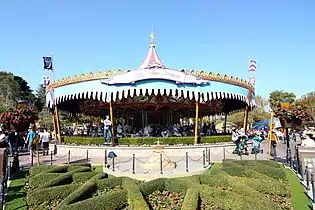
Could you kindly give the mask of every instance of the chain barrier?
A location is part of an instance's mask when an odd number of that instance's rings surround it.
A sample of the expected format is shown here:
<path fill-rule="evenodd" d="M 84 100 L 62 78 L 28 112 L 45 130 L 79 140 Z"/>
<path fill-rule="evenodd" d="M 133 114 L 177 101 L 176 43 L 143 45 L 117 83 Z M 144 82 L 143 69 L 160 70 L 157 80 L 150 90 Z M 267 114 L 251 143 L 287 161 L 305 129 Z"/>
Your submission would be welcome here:
<path fill-rule="evenodd" d="M 179 163 L 180 163 L 180 162 L 185 160 L 185 156 L 182 157 L 182 158 L 177 161 L 173 161 L 171 162 Z"/>
<path fill-rule="evenodd" d="M 87 157 L 87 153 L 83 154 L 85 155 L 77 156 L 70 156 L 70 163 L 72 162 L 81 161 L 79 160 L 84 160 L 85 161 Z"/>
<path fill-rule="evenodd" d="M 146 164 L 150 164 L 155 162 L 160 161 L 160 157 L 156 159 L 156 160 L 148 162 L 147 161 L 143 161 L 137 158 L 134 158 L 141 163 Z"/>
<path fill-rule="evenodd" d="M 116 158 L 117 162 L 117 164 L 122 163 L 127 163 L 131 161 L 132 161 L 133 158 L 132 157 L 128 159 L 124 161 L 123 161 L 118 158 Z"/>
<path fill-rule="evenodd" d="M 200 158 L 194 159 L 192 157 L 188 156 L 189 159 L 194 162 L 199 162 L 203 157 L 202 155 Z"/>

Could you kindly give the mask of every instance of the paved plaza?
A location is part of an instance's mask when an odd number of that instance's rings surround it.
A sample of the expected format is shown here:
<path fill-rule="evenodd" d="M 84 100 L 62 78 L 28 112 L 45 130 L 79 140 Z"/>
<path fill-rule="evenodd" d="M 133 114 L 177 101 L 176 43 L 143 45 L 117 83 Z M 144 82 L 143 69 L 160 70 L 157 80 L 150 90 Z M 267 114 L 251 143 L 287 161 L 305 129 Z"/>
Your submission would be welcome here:
<path fill-rule="evenodd" d="M 122 157 L 119 156 L 113 160 L 114 159 L 107 158 L 108 166 L 107 172 L 113 174 L 131 176 L 135 171 L 135 174 L 147 176 L 161 174 L 161 159 L 162 161 L 162 173 L 166 176 L 171 176 L 177 174 L 187 174 L 186 167 L 188 165 L 188 173 L 196 173 L 202 171 L 209 166 L 208 154 L 209 150 L 205 149 L 204 151 L 205 155 L 201 151 L 198 155 L 195 153 L 186 157 L 185 152 L 180 153 L 166 154 L 163 152 L 157 154 L 152 150 L 148 156 L 137 157 L 135 153 L 134 167 L 133 171 L 133 159 L 132 154 Z M 68 154 L 61 154 L 43 156 L 41 150 L 39 153 L 39 162 L 41 165 L 46 164 L 66 164 L 70 161 L 70 163 L 81 163 L 88 162 L 94 165 L 104 165 L 105 161 L 105 155 L 96 156 L 92 154 L 88 155 L 79 151 L 75 152 L 76 148 L 71 148 L 71 155 L 69 160 Z M 233 153 L 234 146 L 228 145 L 230 146 L 211 147 L 210 152 L 210 162 L 221 162 L 224 158 L 228 159 L 259 160 L 266 160 L 268 157 L 268 142 L 264 141 L 261 146 L 263 150 L 263 154 L 252 155 L 254 154 L 239 156 Z M 31 158 L 29 153 L 20 153 L 20 167 L 27 167 L 31 166 Z M 285 161 L 286 145 L 281 143 L 277 148 L 278 159 Z M 37 159 L 35 155 L 33 158 L 33 165 L 37 165 Z M 111 150 L 115 150 L 114 146 Z M 74 154 L 81 154 L 79 155 L 72 155 Z M 251 145 L 249 149 L 251 151 Z M 293 149 L 294 145 L 292 145 Z"/>

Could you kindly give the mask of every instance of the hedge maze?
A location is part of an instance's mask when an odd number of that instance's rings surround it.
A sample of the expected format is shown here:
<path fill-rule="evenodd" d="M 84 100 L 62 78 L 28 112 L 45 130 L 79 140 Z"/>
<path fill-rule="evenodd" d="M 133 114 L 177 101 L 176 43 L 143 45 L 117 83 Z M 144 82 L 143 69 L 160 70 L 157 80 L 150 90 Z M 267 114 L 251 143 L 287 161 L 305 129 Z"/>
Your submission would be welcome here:
<path fill-rule="evenodd" d="M 291 209 L 290 193 L 287 178 L 282 166 L 274 162 L 266 161 L 244 161 L 226 160 L 218 167 L 214 167 L 202 174 L 188 177 L 166 179 L 162 178 L 147 182 L 143 182 L 124 177 L 114 177 L 101 172 L 95 172 L 89 164 L 57 166 L 38 166 L 32 167 L 26 180 L 26 188 L 28 209 L 44 210 L 44 209 L 67 210 L 82 210 L 90 209 L 97 210 L 121 210 L 125 209 L 132 210 L 166 209 L 173 210 L 193 210 L 197 209 L 232 210 L 255 209 L 267 210 L 280 209 Z"/>

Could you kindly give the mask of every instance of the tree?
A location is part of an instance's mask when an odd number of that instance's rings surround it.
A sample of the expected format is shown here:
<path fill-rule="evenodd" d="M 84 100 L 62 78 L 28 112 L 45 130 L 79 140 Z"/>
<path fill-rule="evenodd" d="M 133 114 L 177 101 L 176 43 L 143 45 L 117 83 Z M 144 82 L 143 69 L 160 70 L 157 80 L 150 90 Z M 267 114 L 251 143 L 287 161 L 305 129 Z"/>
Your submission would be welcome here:
<path fill-rule="evenodd" d="M 15 107 L 18 95 L 19 89 L 19 84 L 14 80 L 14 76 L 12 73 L 8 72 L 0 71 L 0 82 L 1 80 L 0 87 L 0 107 L 1 113 L 5 110 L 10 107 Z"/>
<path fill-rule="evenodd" d="M 46 88 L 41 84 L 36 91 L 35 96 L 36 97 L 35 101 L 35 105 L 40 113 L 44 108 L 49 109 L 46 106 Z"/>
<path fill-rule="evenodd" d="M 35 102 L 36 98 L 36 97 L 33 93 L 33 92 L 26 81 L 21 77 L 17 76 L 14 76 L 14 80 L 18 83 L 19 86 L 18 97 L 19 100 L 25 100 L 32 103 Z"/>
<path fill-rule="evenodd" d="M 314 119 L 315 117 L 315 91 L 313 92 L 307 93 L 307 94 L 302 96 L 298 101 L 297 99 L 297 103 L 302 105 L 305 104 L 303 105 L 308 105 L 311 111 L 311 115 Z"/>
<path fill-rule="evenodd" d="M 268 104 L 266 100 L 260 96 L 256 96 L 255 99 L 256 105 L 253 109 L 253 110 L 249 112 L 248 121 L 248 122 L 250 125 L 256 122 L 258 122 L 269 118 L 270 116 L 270 115 L 265 109 Z M 243 127 L 244 119 L 244 111 L 240 111 L 233 114 L 228 117 L 228 121 L 229 121 L 235 124 L 239 127 Z"/>
<path fill-rule="evenodd" d="M 281 101 L 285 99 L 288 99 L 291 103 L 295 101 L 296 97 L 295 93 L 289 92 L 280 91 L 277 90 L 272 92 L 269 95 L 269 103 L 272 110 L 275 111 L 277 110 L 279 106 Z"/>

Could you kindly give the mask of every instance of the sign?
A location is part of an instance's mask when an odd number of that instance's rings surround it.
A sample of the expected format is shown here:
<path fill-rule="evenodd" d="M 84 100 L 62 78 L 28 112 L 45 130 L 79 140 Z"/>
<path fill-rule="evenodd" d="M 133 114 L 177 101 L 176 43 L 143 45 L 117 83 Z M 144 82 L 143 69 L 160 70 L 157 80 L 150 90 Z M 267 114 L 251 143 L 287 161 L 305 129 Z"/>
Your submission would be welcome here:
<path fill-rule="evenodd" d="M 140 69 L 136 70 L 133 70 L 124 74 L 118 75 L 108 79 L 100 80 L 104 84 L 112 85 L 125 84 L 133 84 L 139 81 L 156 79 L 167 80 L 176 82 L 176 84 L 195 84 L 199 85 L 204 84 L 210 84 L 210 81 L 200 79 L 192 75 L 189 75 L 183 72 L 177 70 L 165 69 Z"/>

